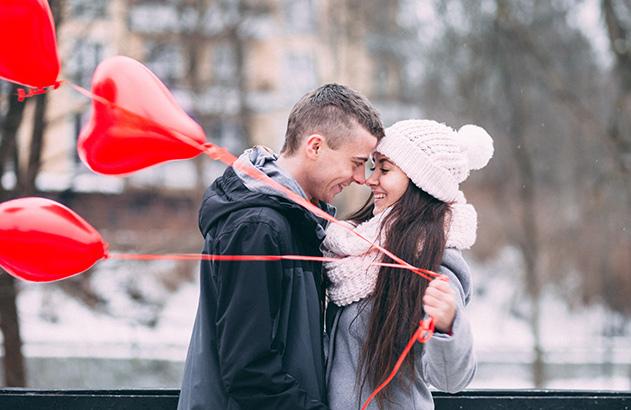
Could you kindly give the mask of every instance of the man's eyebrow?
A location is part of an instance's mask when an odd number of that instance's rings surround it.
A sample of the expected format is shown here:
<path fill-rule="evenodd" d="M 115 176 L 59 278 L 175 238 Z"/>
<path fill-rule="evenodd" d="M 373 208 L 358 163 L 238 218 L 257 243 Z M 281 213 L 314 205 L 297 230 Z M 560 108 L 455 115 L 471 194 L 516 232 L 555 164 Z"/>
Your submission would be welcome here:
<path fill-rule="evenodd" d="M 365 162 L 368 161 L 369 158 L 368 157 L 358 156 L 354 156 L 353 159 L 354 160 Z"/>

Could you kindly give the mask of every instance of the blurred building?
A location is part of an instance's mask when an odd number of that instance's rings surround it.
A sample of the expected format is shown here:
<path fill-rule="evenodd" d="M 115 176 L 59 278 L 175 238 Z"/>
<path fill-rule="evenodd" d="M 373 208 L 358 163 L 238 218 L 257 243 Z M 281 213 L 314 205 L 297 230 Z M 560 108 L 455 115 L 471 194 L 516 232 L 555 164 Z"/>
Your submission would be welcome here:
<path fill-rule="evenodd" d="M 362 26 L 350 8 L 329 0 L 194 0 L 167 1 L 149 0 L 66 0 L 65 12 L 57 33 L 64 78 L 89 89 L 92 74 L 99 63 L 109 56 L 127 55 L 144 63 L 167 85 L 183 108 L 202 125 L 209 139 L 237 154 L 249 145 L 264 144 L 277 150 L 281 147 L 289 109 L 305 92 L 327 82 L 339 82 L 350 86 L 369 96 L 383 113 L 385 122 L 417 114 L 416 108 L 399 103 L 397 91 L 402 88 L 402 80 L 391 66 L 395 62 L 374 51 L 384 45 L 371 39 L 370 27 Z M 42 171 L 37 183 L 41 190 L 57 190 L 121 192 L 127 188 L 148 188 L 181 191 L 203 189 L 224 167 L 206 158 L 168 163 L 140 172 L 123 179 L 95 175 L 82 164 L 76 152 L 76 139 L 89 114 L 90 101 L 67 85 L 49 94 L 51 99 Z M 31 134 L 26 125 L 20 130 L 23 137 Z M 362 200 L 355 200 L 352 207 Z"/>

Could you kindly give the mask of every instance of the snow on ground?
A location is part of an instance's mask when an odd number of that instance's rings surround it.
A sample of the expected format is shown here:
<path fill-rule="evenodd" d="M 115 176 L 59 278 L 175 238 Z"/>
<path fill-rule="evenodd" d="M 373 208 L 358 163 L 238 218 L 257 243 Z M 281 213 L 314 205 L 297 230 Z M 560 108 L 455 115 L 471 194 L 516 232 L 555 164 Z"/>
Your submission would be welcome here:
<path fill-rule="evenodd" d="M 18 302 L 25 355 L 30 358 L 94 358 L 98 360 L 168 361 L 176 368 L 168 380 L 157 379 L 150 374 L 138 375 L 148 387 L 176 387 L 187 347 L 197 306 L 198 286 L 196 281 L 183 283 L 174 293 L 164 288 L 153 274 L 175 268 L 168 262 L 138 263 L 109 261 L 100 265 L 92 279 L 94 289 L 108 300 L 107 313 L 91 310 L 51 284 L 22 284 Z M 480 365 L 478 374 L 470 388 L 532 388 L 530 369 L 532 336 L 526 319 L 527 305 L 519 288 L 519 258 L 514 250 L 506 249 L 492 264 L 472 264 L 475 290 L 469 312 L 474 333 L 476 352 Z M 631 389 L 631 339 L 629 335 L 605 338 L 600 324 L 606 323 L 611 313 L 599 306 L 570 310 L 550 291 L 543 297 L 542 333 L 549 380 L 547 388 Z M 139 303 L 129 296 L 129 288 L 139 289 L 148 305 Z M 64 386 L 55 380 L 55 387 Z"/>
<path fill-rule="evenodd" d="M 520 256 L 517 250 L 506 247 L 492 263 L 482 264 L 471 263 L 474 282 L 474 293 L 468 311 L 474 335 L 476 353 L 480 366 L 478 376 L 470 387 L 475 388 L 532 388 L 530 365 L 534 356 L 532 346 L 533 340 L 529 317 L 529 303 L 522 285 Z M 551 287 L 547 287 L 542 297 L 540 330 L 548 379 L 546 387 L 554 388 L 631 389 L 631 335 L 604 337 L 604 333 L 617 315 L 600 306 L 569 308 Z"/>
<path fill-rule="evenodd" d="M 46 285 L 30 284 L 24 287 L 19 297 L 19 305 L 21 320 L 21 331 L 25 343 L 24 351 L 27 356 L 56 357 L 82 357 L 152 359 L 183 361 L 192 328 L 197 301 L 197 287 L 191 283 L 186 283 L 170 296 L 162 311 L 160 320 L 155 327 L 144 326 L 125 316 L 113 317 L 107 314 L 94 312 L 79 302 L 67 296 L 59 289 L 44 289 Z M 54 305 L 54 312 L 42 311 Z M 51 313 L 55 319 L 50 319 Z"/>
<path fill-rule="evenodd" d="M 494 262 L 484 265 L 471 263 L 474 277 L 474 293 L 468 312 L 471 320 L 476 344 L 479 354 L 487 361 L 502 360 L 502 355 L 507 354 L 515 360 L 531 360 L 531 348 L 533 341 L 531 326 L 528 320 L 529 303 L 521 286 L 522 279 L 519 275 L 519 254 L 515 249 L 506 248 Z M 601 363 L 610 353 L 614 362 L 631 364 L 631 335 L 607 337 L 602 335 L 617 315 L 599 305 L 570 309 L 556 293 L 554 289 L 547 287 L 544 292 L 541 304 L 541 335 L 547 361 L 575 363 Z"/>

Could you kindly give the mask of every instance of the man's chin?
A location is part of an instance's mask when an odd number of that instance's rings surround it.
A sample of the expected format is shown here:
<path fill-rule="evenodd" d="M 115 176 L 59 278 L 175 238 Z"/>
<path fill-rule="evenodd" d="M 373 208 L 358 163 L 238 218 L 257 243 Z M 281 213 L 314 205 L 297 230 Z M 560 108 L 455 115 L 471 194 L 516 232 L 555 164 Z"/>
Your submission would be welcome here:
<path fill-rule="evenodd" d="M 325 194 L 327 195 L 322 195 L 320 199 L 318 200 L 329 204 L 331 204 L 332 203 L 336 195 L 337 194 Z"/>
<path fill-rule="evenodd" d="M 334 200 L 336 196 L 337 196 L 343 191 L 344 187 L 340 185 L 336 185 L 336 186 L 332 188 L 327 192 L 320 194 L 318 200 L 331 204 Z"/>
<path fill-rule="evenodd" d="M 324 202 L 329 204 L 332 203 L 333 199 L 333 197 L 328 196 L 317 199 L 316 198 L 316 202 Z"/>
<path fill-rule="evenodd" d="M 329 203 L 329 204 L 333 202 L 336 196 L 338 196 L 342 191 L 342 189 L 340 187 L 339 189 L 335 189 L 331 192 L 327 194 L 325 200 L 324 198 L 324 202 Z"/>

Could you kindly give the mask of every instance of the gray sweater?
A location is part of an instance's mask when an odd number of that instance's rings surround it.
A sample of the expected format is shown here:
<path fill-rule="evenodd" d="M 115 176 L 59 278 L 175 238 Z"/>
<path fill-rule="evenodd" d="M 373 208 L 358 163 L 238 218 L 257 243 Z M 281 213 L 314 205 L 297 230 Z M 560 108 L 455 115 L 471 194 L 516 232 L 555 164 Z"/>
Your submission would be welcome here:
<path fill-rule="evenodd" d="M 458 305 L 451 335 L 436 333 L 427 343 L 421 354 L 417 354 L 415 366 L 417 377 L 411 388 L 403 388 L 397 384 L 397 375 L 391 383 L 393 395 L 393 401 L 387 404 L 386 409 L 410 409 L 431 410 L 435 408 L 429 388 L 430 385 L 440 390 L 453 393 L 464 389 L 472 380 L 476 371 L 477 365 L 473 352 L 473 342 L 469 323 L 465 315 L 464 308 L 470 299 L 470 271 L 460 252 L 453 249 L 446 249 L 440 272 L 449 277 L 450 283 L 457 289 Z M 344 307 L 337 312 L 331 331 L 326 374 L 329 404 L 332 410 L 359 410 L 373 389 L 366 385 L 359 396 L 356 387 L 359 357 L 366 331 L 371 305 L 360 311 L 362 300 Z M 374 399 L 368 408 L 372 410 L 379 409 Z M 422 347 L 417 342 L 415 349 Z"/>

